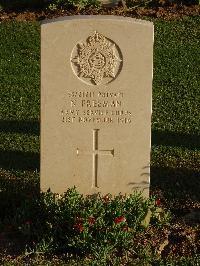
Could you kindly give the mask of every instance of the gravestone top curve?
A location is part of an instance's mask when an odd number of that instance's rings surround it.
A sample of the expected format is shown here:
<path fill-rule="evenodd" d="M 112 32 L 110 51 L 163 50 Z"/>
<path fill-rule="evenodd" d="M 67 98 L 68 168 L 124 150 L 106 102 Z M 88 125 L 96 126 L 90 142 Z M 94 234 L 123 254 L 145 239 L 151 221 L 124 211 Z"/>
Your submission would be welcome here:
<path fill-rule="evenodd" d="M 58 193 L 65 192 L 67 188 L 76 186 L 81 193 L 86 194 L 100 193 L 105 194 L 110 193 L 115 195 L 119 193 L 126 194 L 140 189 L 146 197 L 149 193 L 150 175 L 151 120 L 152 102 L 153 48 L 153 23 L 135 19 L 116 16 L 95 16 L 71 16 L 44 21 L 41 26 L 41 186 L 42 190 L 50 189 Z"/>
<path fill-rule="evenodd" d="M 153 27 L 153 22 L 150 22 L 150 21 L 133 18 L 120 16 L 108 15 L 74 15 L 72 16 L 64 16 L 56 18 L 50 19 L 46 19 L 42 21 L 41 25 L 44 25 L 50 23 L 67 21 L 74 20 L 99 20 L 106 20 L 125 21 L 132 23 L 147 25 L 148 25 L 151 27 Z"/>

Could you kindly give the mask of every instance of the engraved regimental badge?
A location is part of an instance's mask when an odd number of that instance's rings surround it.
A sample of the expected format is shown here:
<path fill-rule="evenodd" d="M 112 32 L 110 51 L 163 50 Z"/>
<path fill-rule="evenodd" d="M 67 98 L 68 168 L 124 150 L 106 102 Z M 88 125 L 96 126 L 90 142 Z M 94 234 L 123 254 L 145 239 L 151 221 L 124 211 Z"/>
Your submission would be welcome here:
<path fill-rule="evenodd" d="M 101 34 L 95 31 L 93 35 L 89 36 L 85 42 L 79 43 L 75 46 L 72 52 L 71 59 L 71 64 L 74 74 L 81 80 L 86 83 L 90 85 L 95 85 L 106 84 L 114 80 L 117 76 L 121 70 L 122 66 L 122 57 L 121 52 L 117 45 L 112 41 L 108 39 Z"/>

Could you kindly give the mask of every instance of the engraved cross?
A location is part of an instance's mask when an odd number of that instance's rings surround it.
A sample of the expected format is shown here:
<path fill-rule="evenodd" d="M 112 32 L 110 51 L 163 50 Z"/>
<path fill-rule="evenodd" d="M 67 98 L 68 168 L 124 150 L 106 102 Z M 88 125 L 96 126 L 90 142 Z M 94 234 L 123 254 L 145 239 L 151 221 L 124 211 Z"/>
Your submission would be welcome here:
<path fill-rule="evenodd" d="M 98 163 L 99 155 L 107 155 L 115 157 L 114 156 L 114 149 L 110 150 L 99 150 L 98 144 L 99 136 L 99 129 L 93 129 L 93 151 L 92 149 L 93 164 L 92 173 L 93 171 L 92 178 L 92 187 L 94 187 L 98 188 L 98 183 L 97 179 L 98 175 Z M 91 152 L 85 152 L 81 154 L 91 155 Z M 80 151 L 77 147 L 77 157 L 80 153 Z"/>

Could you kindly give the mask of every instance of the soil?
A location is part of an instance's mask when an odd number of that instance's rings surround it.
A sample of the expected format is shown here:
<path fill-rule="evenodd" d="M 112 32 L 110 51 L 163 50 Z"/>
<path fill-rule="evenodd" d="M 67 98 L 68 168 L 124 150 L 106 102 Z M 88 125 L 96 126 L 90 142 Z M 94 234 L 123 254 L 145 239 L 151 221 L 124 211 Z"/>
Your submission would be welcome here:
<path fill-rule="evenodd" d="M 64 9 L 57 9 L 53 11 L 46 9 L 36 9 L 14 10 L 0 11 L 0 21 L 8 21 L 12 20 L 21 21 L 40 21 L 46 19 L 50 19 L 62 16 L 81 15 L 114 15 L 141 18 L 147 17 L 152 18 L 161 18 L 167 20 L 181 19 L 186 16 L 196 16 L 200 15 L 200 5 L 182 5 L 175 4 L 171 5 L 163 5 L 152 7 L 143 7 L 129 8 L 121 7 L 105 8 L 97 9 L 93 8 L 89 8 L 81 10 L 77 9 L 72 9 L 68 10 Z"/>

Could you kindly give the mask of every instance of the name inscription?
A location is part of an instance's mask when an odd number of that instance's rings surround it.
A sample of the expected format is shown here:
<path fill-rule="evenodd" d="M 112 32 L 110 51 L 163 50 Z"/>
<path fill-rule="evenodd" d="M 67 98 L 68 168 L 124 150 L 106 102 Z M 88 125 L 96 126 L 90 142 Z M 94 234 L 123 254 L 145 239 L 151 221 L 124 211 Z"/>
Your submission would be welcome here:
<path fill-rule="evenodd" d="M 126 108 L 125 99 L 125 92 L 110 92 L 92 91 L 94 92 L 88 91 L 72 91 L 66 92 L 65 99 L 65 105 L 61 110 L 61 118 L 62 122 L 67 124 L 78 123 L 83 124 L 87 123 L 100 124 L 98 123 L 105 124 L 128 124 L 132 123 L 132 115 L 131 111 Z"/>

